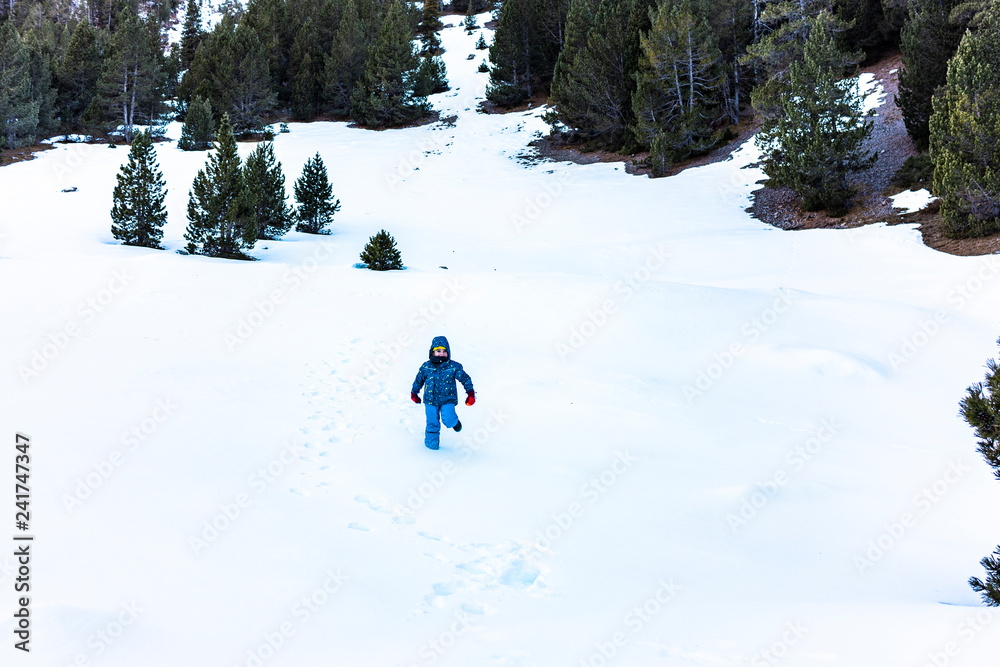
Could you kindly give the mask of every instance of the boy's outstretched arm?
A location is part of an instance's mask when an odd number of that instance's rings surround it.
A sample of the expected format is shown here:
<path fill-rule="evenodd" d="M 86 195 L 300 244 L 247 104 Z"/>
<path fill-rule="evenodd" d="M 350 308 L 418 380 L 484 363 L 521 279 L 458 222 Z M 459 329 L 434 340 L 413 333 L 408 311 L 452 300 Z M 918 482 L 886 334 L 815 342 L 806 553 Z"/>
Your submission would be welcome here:
<path fill-rule="evenodd" d="M 467 393 L 469 395 L 466 401 L 466 405 L 472 405 L 475 401 L 475 394 L 472 380 L 468 373 L 462 368 L 456 375 L 456 379 L 460 382 Z"/>
<path fill-rule="evenodd" d="M 416 376 L 411 389 L 411 394 L 418 394 L 425 383 L 426 377 L 423 366 L 421 366 Z"/>

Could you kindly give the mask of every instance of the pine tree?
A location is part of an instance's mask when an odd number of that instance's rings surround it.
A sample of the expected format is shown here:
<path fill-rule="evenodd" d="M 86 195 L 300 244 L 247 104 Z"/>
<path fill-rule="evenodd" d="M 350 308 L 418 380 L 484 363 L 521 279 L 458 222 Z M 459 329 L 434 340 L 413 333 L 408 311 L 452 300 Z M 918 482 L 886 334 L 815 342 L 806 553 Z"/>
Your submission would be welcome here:
<path fill-rule="evenodd" d="M 666 167 L 674 161 L 709 150 L 720 139 L 715 126 L 723 116 L 720 100 L 724 77 L 721 62 L 722 56 L 707 20 L 710 9 L 705 3 L 696 3 L 689 0 L 665 0 L 659 7 L 649 32 L 641 37 L 643 56 L 637 76 L 637 89 L 633 96 L 633 109 L 637 119 L 636 136 L 643 145 L 653 147 L 650 160 L 654 175 L 661 175 Z"/>
<path fill-rule="evenodd" d="M 297 223 L 296 231 L 317 234 L 329 234 L 325 227 L 330 224 L 335 213 L 340 210 L 340 201 L 334 199 L 326 168 L 318 151 L 314 158 L 310 158 L 305 164 L 302 173 L 294 185 L 294 195 L 298 205 L 296 212 Z"/>
<path fill-rule="evenodd" d="M 164 203 L 167 192 L 162 174 L 158 165 L 151 135 L 148 130 L 136 134 L 128 156 L 128 163 L 122 166 L 119 174 L 113 196 L 113 207 L 111 212 L 113 236 L 127 245 L 159 248 L 167 215 Z"/>
<path fill-rule="evenodd" d="M 725 78 L 721 95 L 723 110 L 730 124 L 735 125 L 740 121 L 744 107 L 749 100 L 749 95 L 754 83 L 752 68 L 740 61 L 753 39 L 753 10 L 756 3 L 743 0 L 714 0 L 709 17 L 712 30 L 718 41 L 718 47 L 722 56 L 722 65 Z"/>
<path fill-rule="evenodd" d="M 189 104 L 182 128 L 181 136 L 177 145 L 179 149 L 188 151 L 197 150 L 207 150 L 212 142 L 214 131 L 214 122 L 211 105 L 209 101 L 196 95 Z"/>
<path fill-rule="evenodd" d="M 477 29 L 478 27 L 476 16 L 472 2 L 470 1 L 467 6 L 465 18 L 463 24 L 466 31 L 471 32 Z"/>
<path fill-rule="evenodd" d="M 241 133 L 259 131 L 263 125 L 264 119 L 272 110 L 276 102 L 276 94 L 272 88 L 267 55 L 264 46 L 255 32 L 241 25 L 234 32 L 233 48 L 234 78 L 227 83 L 230 94 L 230 104 L 229 111 L 235 131 Z M 226 81 L 220 79 L 219 84 L 226 86 Z"/>
<path fill-rule="evenodd" d="M 102 57 L 97 42 L 98 33 L 85 18 L 77 24 L 57 71 L 58 105 L 61 110 L 63 122 L 66 129 L 76 131 L 80 129 L 81 118 L 93 99 L 102 67 Z"/>
<path fill-rule="evenodd" d="M 490 75 L 490 83 L 486 92 L 486 98 L 498 105 L 507 106 L 517 105 L 534 94 L 534 77 L 532 67 L 532 48 L 536 22 L 533 21 L 533 6 L 530 0 L 506 0 L 502 6 L 492 44 L 489 50 L 490 60 L 493 64 Z"/>
<path fill-rule="evenodd" d="M 194 59 L 198 46 L 202 40 L 203 34 L 200 7 L 200 0 L 187 0 L 187 7 L 180 45 L 180 58 L 182 70 L 188 68 Z"/>
<path fill-rule="evenodd" d="M 930 153 L 935 165 L 934 176 L 934 191 L 941 199 L 941 212 L 946 224 L 946 234 L 955 237 L 982 236 L 1000 230 L 1000 109 L 1000 4 L 995 3 L 982 19 L 978 30 L 966 33 L 948 67 L 946 84 L 934 98 L 934 112 L 930 120 Z"/>
<path fill-rule="evenodd" d="M 422 57 L 414 80 L 414 96 L 419 97 L 425 97 L 429 95 L 448 91 L 449 85 L 446 76 L 446 67 L 442 58 L 436 56 L 432 57 Z"/>
<path fill-rule="evenodd" d="M 4 147 L 15 148 L 31 144 L 34 140 L 37 127 L 40 102 L 31 98 L 30 55 L 11 20 L 0 25 L 0 125 L 0 148 Z"/>
<path fill-rule="evenodd" d="M 29 53 L 29 76 L 31 83 L 30 98 L 38 104 L 38 124 L 36 128 L 36 136 L 51 136 L 57 132 L 58 126 L 57 92 L 54 83 L 58 48 L 54 31 L 55 23 L 47 22 L 38 27 L 32 28 L 26 35 L 24 41 Z"/>
<path fill-rule="evenodd" d="M 492 66 L 487 98 L 500 106 L 511 106 L 548 89 L 552 82 L 554 70 L 564 43 L 567 26 L 567 15 L 570 5 L 569 0 L 507 0 L 501 7 L 493 42 L 489 47 Z"/>
<path fill-rule="evenodd" d="M 243 24 L 237 25 L 230 15 L 225 15 L 211 33 L 207 34 L 198 48 L 194 59 L 181 84 L 178 94 L 182 101 L 189 102 L 197 94 L 211 102 L 215 115 L 229 114 L 234 131 L 239 134 L 258 131 L 263 124 L 263 120 L 273 109 L 276 99 L 268 63 L 268 54 L 254 30 Z"/>
<path fill-rule="evenodd" d="M 633 26 L 630 22 L 633 12 L 630 0 L 600 0 L 584 46 L 577 51 L 573 60 L 559 71 L 566 81 L 553 81 L 553 101 L 556 109 L 549 120 L 557 120 L 580 133 L 590 145 L 618 150 L 626 140 L 626 132 L 632 121 L 632 94 L 635 85 L 634 76 L 635 69 L 629 69 L 629 41 Z M 638 32 L 635 36 L 638 47 Z"/>
<path fill-rule="evenodd" d="M 442 49 L 438 33 L 444 26 L 440 19 L 440 0 L 423 0 L 423 7 L 421 19 L 417 31 L 418 35 L 422 44 L 422 55 L 438 55 Z"/>
<path fill-rule="evenodd" d="M 788 83 L 780 94 L 781 114 L 777 121 L 769 124 L 757 135 L 757 142 L 764 154 L 764 171 L 776 185 L 785 185 L 802 195 L 804 209 L 809 210 L 824 208 L 835 215 L 843 214 L 848 207 L 851 193 L 846 179 L 851 172 L 870 167 L 873 160 L 861 146 L 871 131 L 871 124 L 861 115 L 861 100 L 849 81 L 841 81 L 842 57 L 828 28 L 830 18 L 822 14 L 812 19 L 801 62 L 791 63 Z"/>
<path fill-rule="evenodd" d="M 929 143 L 929 120 L 933 112 L 932 99 L 935 90 L 946 82 L 948 62 L 954 54 L 962 37 L 958 26 L 948 20 L 954 4 L 952 0 L 912 0 L 908 6 L 908 17 L 901 34 L 902 66 L 899 73 L 899 92 L 895 101 L 900 108 L 909 134 L 920 150 L 927 150 Z"/>
<path fill-rule="evenodd" d="M 275 160 L 272 142 L 263 142 L 248 156 L 244 168 L 244 179 L 251 198 L 252 224 L 257 228 L 257 237 L 261 239 L 278 239 L 288 231 L 293 221 L 293 214 L 287 203 L 287 194 L 285 190 L 285 177 L 280 163 Z"/>
<path fill-rule="evenodd" d="M 772 120 L 781 113 L 782 105 L 780 99 L 789 79 L 790 67 L 793 62 L 801 62 L 805 43 L 816 18 L 823 17 L 823 27 L 829 32 L 843 31 L 845 24 L 830 12 L 831 0 L 779 0 L 764 4 L 764 10 L 760 18 L 760 37 L 747 48 L 747 52 L 740 62 L 759 68 L 759 81 L 751 93 L 751 101 L 758 115 Z M 855 65 L 863 59 L 863 53 L 841 53 L 842 69 Z"/>
<path fill-rule="evenodd" d="M 327 111 L 335 115 L 344 116 L 350 113 L 351 96 L 364 72 L 368 49 L 364 33 L 364 27 L 356 5 L 355 0 L 346 0 L 340 22 L 334 35 L 331 48 L 324 61 L 323 90 L 323 104 Z"/>
<path fill-rule="evenodd" d="M 323 62 L 318 58 L 321 54 L 317 53 L 317 60 L 313 56 L 312 51 L 318 40 L 317 33 L 310 18 L 307 17 L 297 34 L 290 52 L 288 72 L 291 80 L 291 110 L 293 118 L 297 120 L 309 121 L 314 118 L 319 94 L 318 79 L 314 62 Z"/>
<path fill-rule="evenodd" d="M 1000 364 L 991 358 L 986 365 L 987 371 L 984 381 L 968 387 L 966 395 L 960 402 L 960 413 L 968 424 L 973 428 L 978 439 L 977 449 L 992 469 L 995 477 L 1000 481 Z M 981 562 L 988 575 L 985 581 L 975 577 L 970 578 L 969 583 L 973 590 L 981 594 L 984 603 L 991 606 L 1000 606 L 1000 545 L 992 556 L 985 557 Z"/>
<path fill-rule="evenodd" d="M 368 269 L 379 271 L 403 269 L 401 258 L 394 239 L 384 228 L 369 240 L 360 256 L 361 261 L 366 265 Z"/>
<path fill-rule="evenodd" d="M 420 63 L 411 42 L 411 32 L 406 14 L 406 10 L 399 0 L 391 0 L 381 24 L 378 36 L 368 55 L 363 76 L 359 81 L 352 97 L 351 108 L 352 116 L 361 125 L 379 127 L 397 125 L 425 114 L 428 109 L 425 98 L 417 97 L 413 92 L 415 75 Z"/>
<path fill-rule="evenodd" d="M 218 130 L 215 150 L 209 157 L 205 167 L 198 172 L 190 190 L 187 214 L 188 224 L 185 236 L 188 251 L 195 254 L 240 259 L 250 259 L 245 252 L 254 246 L 257 236 L 257 230 L 253 224 L 251 208 L 234 134 L 227 114 L 222 117 Z"/>
<path fill-rule="evenodd" d="M 597 8 L 597 0 L 573 0 L 569 8 L 566 23 L 564 44 L 555 65 L 550 92 L 553 104 L 558 105 L 560 112 L 547 114 L 548 121 L 554 123 L 559 119 L 570 127 L 577 127 L 583 123 L 585 117 L 583 113 L 587 107 L 587 97 L 576 76 L 576 58 L 587 46 L 587 37 L 594 23 L 594 14 Z"/>

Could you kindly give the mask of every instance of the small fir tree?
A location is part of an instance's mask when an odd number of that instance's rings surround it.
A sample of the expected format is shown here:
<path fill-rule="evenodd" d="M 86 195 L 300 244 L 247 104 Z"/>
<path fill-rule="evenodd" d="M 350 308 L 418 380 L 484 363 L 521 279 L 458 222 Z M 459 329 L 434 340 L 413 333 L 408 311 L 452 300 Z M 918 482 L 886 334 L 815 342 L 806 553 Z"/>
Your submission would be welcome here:
<path fill-rule="evenodd" d="M 785 185 L 802 195 L 805 210 L 825 209 L 834 215 L 842 215 L 848 209 L 851 193 L 847 178 L 851 172 L 871 167 L 873 159 L 862 146 L 871 131 L 871 123 L 861 114 L 861 99 L 850 82 L 841 78 L 843 59 L 827 26 L 831 23 L 825 13 L 814 18 L 805 46 L 802 61 L 791 63 L 788 85 L 780 93 L 781 115 L 774 121 L 766 123 L 756 139 L 764 154 L 764 172 L 778 185 Z"/>
<path fill-rule="evenodd" d="M 419 24 L 417 30 L 422 46 L 422 54 L 427 55 L 437 55 L 441 50 L 441 46 L 440 39 L 437 33 L 443 28 L 443 24 L 440 19 L 440 8 L 439 4 L 440 0 L 423 0 L 423 7 L 421 19 Z"/>
<path fill-rule="evenodd" d="M 137 134 L 132 143 L 127 163 L 121 167 L 113 195 L 113 207 L 111 211 L 113 236 L 126 245 L 159 248 L 167 215 L 164 202 L 167 191 L 156 157 L 150 132 L 146 130 Z"/>
<path fill-rule="evenodd" d="M 970 386 L 960 404 L 960 413 L 968 424 L 972 426 L 978 439 L 978 451 L 993 470 L 994 476 L 1000 481 L 1000 364 L 991 358 L 986 365 L 987 371 L 984 381 Z M 981 562 L 987 573 L 985 581 L 975 577 L 970 578 L 969 583 L 973 590 L 981 594 L 983 602 L 991 606 L 1000 606 L 1000 545 L 992 555 L 983 558 Z"/>
<path fill-rule="evenodd" d="M 477 42 L 476 43 L 475 48 L 478 50 L 485 50 L 489 48 L 486 42 L 483 34 L 481 33 Z"/>
<path fill-rule="evenodd" d="M 934 178 L 934 191 L 941 199 L 941 212 L 946 224 L 946 233 L 953 237 L 983 236 L 1000 230 L 1000 104 L 1000 4 L 994 3 L 982 18 L 978 30 L 966 33 L 948 67 L 946 84 L 934 97 L 934 113 L 930 121 L 930 153 L 935 165 Z"/>
<path fill-rule="evenodd" d="M 394 239 L 387 231 L 383 229 L 369 240 L 360 256 L 361 260 L 369 269 L 379 271 L 403 269 L 401 258 Z"/>
<path fill-rule="evenodd" d="M 182 128 L 181 136 L 177 145 L 179 149 L 188 151 L 197 150 L 208 150 L 213 139 L 214 125 L 211 104 L 208 100 L 196 95 L 189 104 Z"/>
<path fill-rule="evenodd" d="M 205 167 L 198 172 L 189 195 L 188 212 L 188 224 L 185 236 L 188 242 L 187 248 L 190 253 L 238 259 L 250 259 L 245 250 L 253 249 L 257 236 L 234 134 L 227 113 L 220 122 L 214 152 L 210 155 Z"/>
<path fill-rule="evenodd" d="M 429 95 L 447 91 L 449 87 L 446 75 L 446 67 L 442 58 L 436 56 L 421 58 L 421 63 L 416 74 L 414 84 L 414 95 L 418 97 L 425 97 Z"/>
<path fill-rule="evenodd" d="M 257 228 L 257 237 L 261 239 L 278 239 L 288 231 L 293 221 L 293 212 L 287 204 L 287 194 L 285 188 L 285 177 L 280 163 L 275 160 L 272 142 L 260 143 L 247 158 L 244 168 L 244 178 L 251 201 L 252 224 Z"/>
<path fill-rule="evenodd" d="M 471 32 L 478 28 L 475 12 L 474 11 L 473 2 L 470 1 L 467 6 L 465 18 L 463 22 L 466 31 Z"/>
<path fill-rule="evenodd" d="M 314 158 L 310 158 L 305 164 L 302 173 L 294 185 L 294 195 L 298 205 L 296 212 L 297 223 L 296 231 L 317 234 L 329 234 L 325 227 L 332 222 L 333 215 L 340 210 L 340 201 L 334 199 L 331 182 L 329 182 L 327 170 L 318 151 Z"/>

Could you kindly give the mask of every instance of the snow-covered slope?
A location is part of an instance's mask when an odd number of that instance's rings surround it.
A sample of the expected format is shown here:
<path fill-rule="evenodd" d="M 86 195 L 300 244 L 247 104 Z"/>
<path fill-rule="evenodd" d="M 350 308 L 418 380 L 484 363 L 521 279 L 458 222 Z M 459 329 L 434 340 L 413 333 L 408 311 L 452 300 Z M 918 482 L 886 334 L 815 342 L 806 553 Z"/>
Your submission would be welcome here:
<path fill-rule="evenodd" d="M 156 145 L 170 193 L 164 251 L 122 247 L 110 235 L 111 191 L 126 150 L 62 144 L 35 160 L 0 169 L 0 272 L 4 287 L 0 419 L 7 442 L 0 491 L 13 523 L 14 431 L 32 436 L 32 653 L 4 649 L 4 664 L 141 666 L 624 665 L 986 665 L 994 661 L 998 626 L 965 583 L 1000 538 L 999 491 L 957 413 L 957 402 L 997 347 L 998 259 L 952 257 L 927 249 L 911 226 L 781 233 L 743 212 L 759 172 L 750 144 L 725 161 L 659 180 L 631 177 L 617 164 L 522 163 L 517 158 L 543 126 L 538 109 L 504 116 L 475 113 L 486 83 L 472 36 L 455 26 L 442 32 L 452 90 L 432 99 L 448 122 L 374 133 L 337 123 L 295 124 L 274 143 L 291 185 L 308 156 L 321 152 L 343 205 L 329 238 L 298 234 L 257 245 L 257 263 L 182 256 L 187 191 L 206 155 Z M 440 452 L 422 447 L 423 412 L 408 400 L 410 383 L 436 334 L 445 334 L 476 384 L 478 403 L 459 407 L 463 433 L 445 432 Z M 395 236 L 408 269 L 381 274 L 352 268 L 366 240 L 383 227 Z M 13 547 L 0 551 L 0 627 L 11 644 L 15 605 Z"/>

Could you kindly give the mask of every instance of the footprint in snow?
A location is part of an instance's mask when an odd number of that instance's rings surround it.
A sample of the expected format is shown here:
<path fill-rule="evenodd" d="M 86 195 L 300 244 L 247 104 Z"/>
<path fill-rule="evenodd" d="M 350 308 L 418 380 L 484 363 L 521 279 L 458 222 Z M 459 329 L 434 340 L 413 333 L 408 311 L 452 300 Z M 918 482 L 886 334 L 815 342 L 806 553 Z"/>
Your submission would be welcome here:
<path fill-rule="evenodd" d="M 371 528 L 363 524 L 357 522 L 353 522 L 348 525 L 348 529 L 352 529 L 365 532 L 370 532 Z"/>
<path fill-rule="evenodd" d="M 453 581 L 434 584 L 433 589 L 436 596 L 448 596 L 453 594 L 462 588 L 462 586 L 459 582 Z"/>

